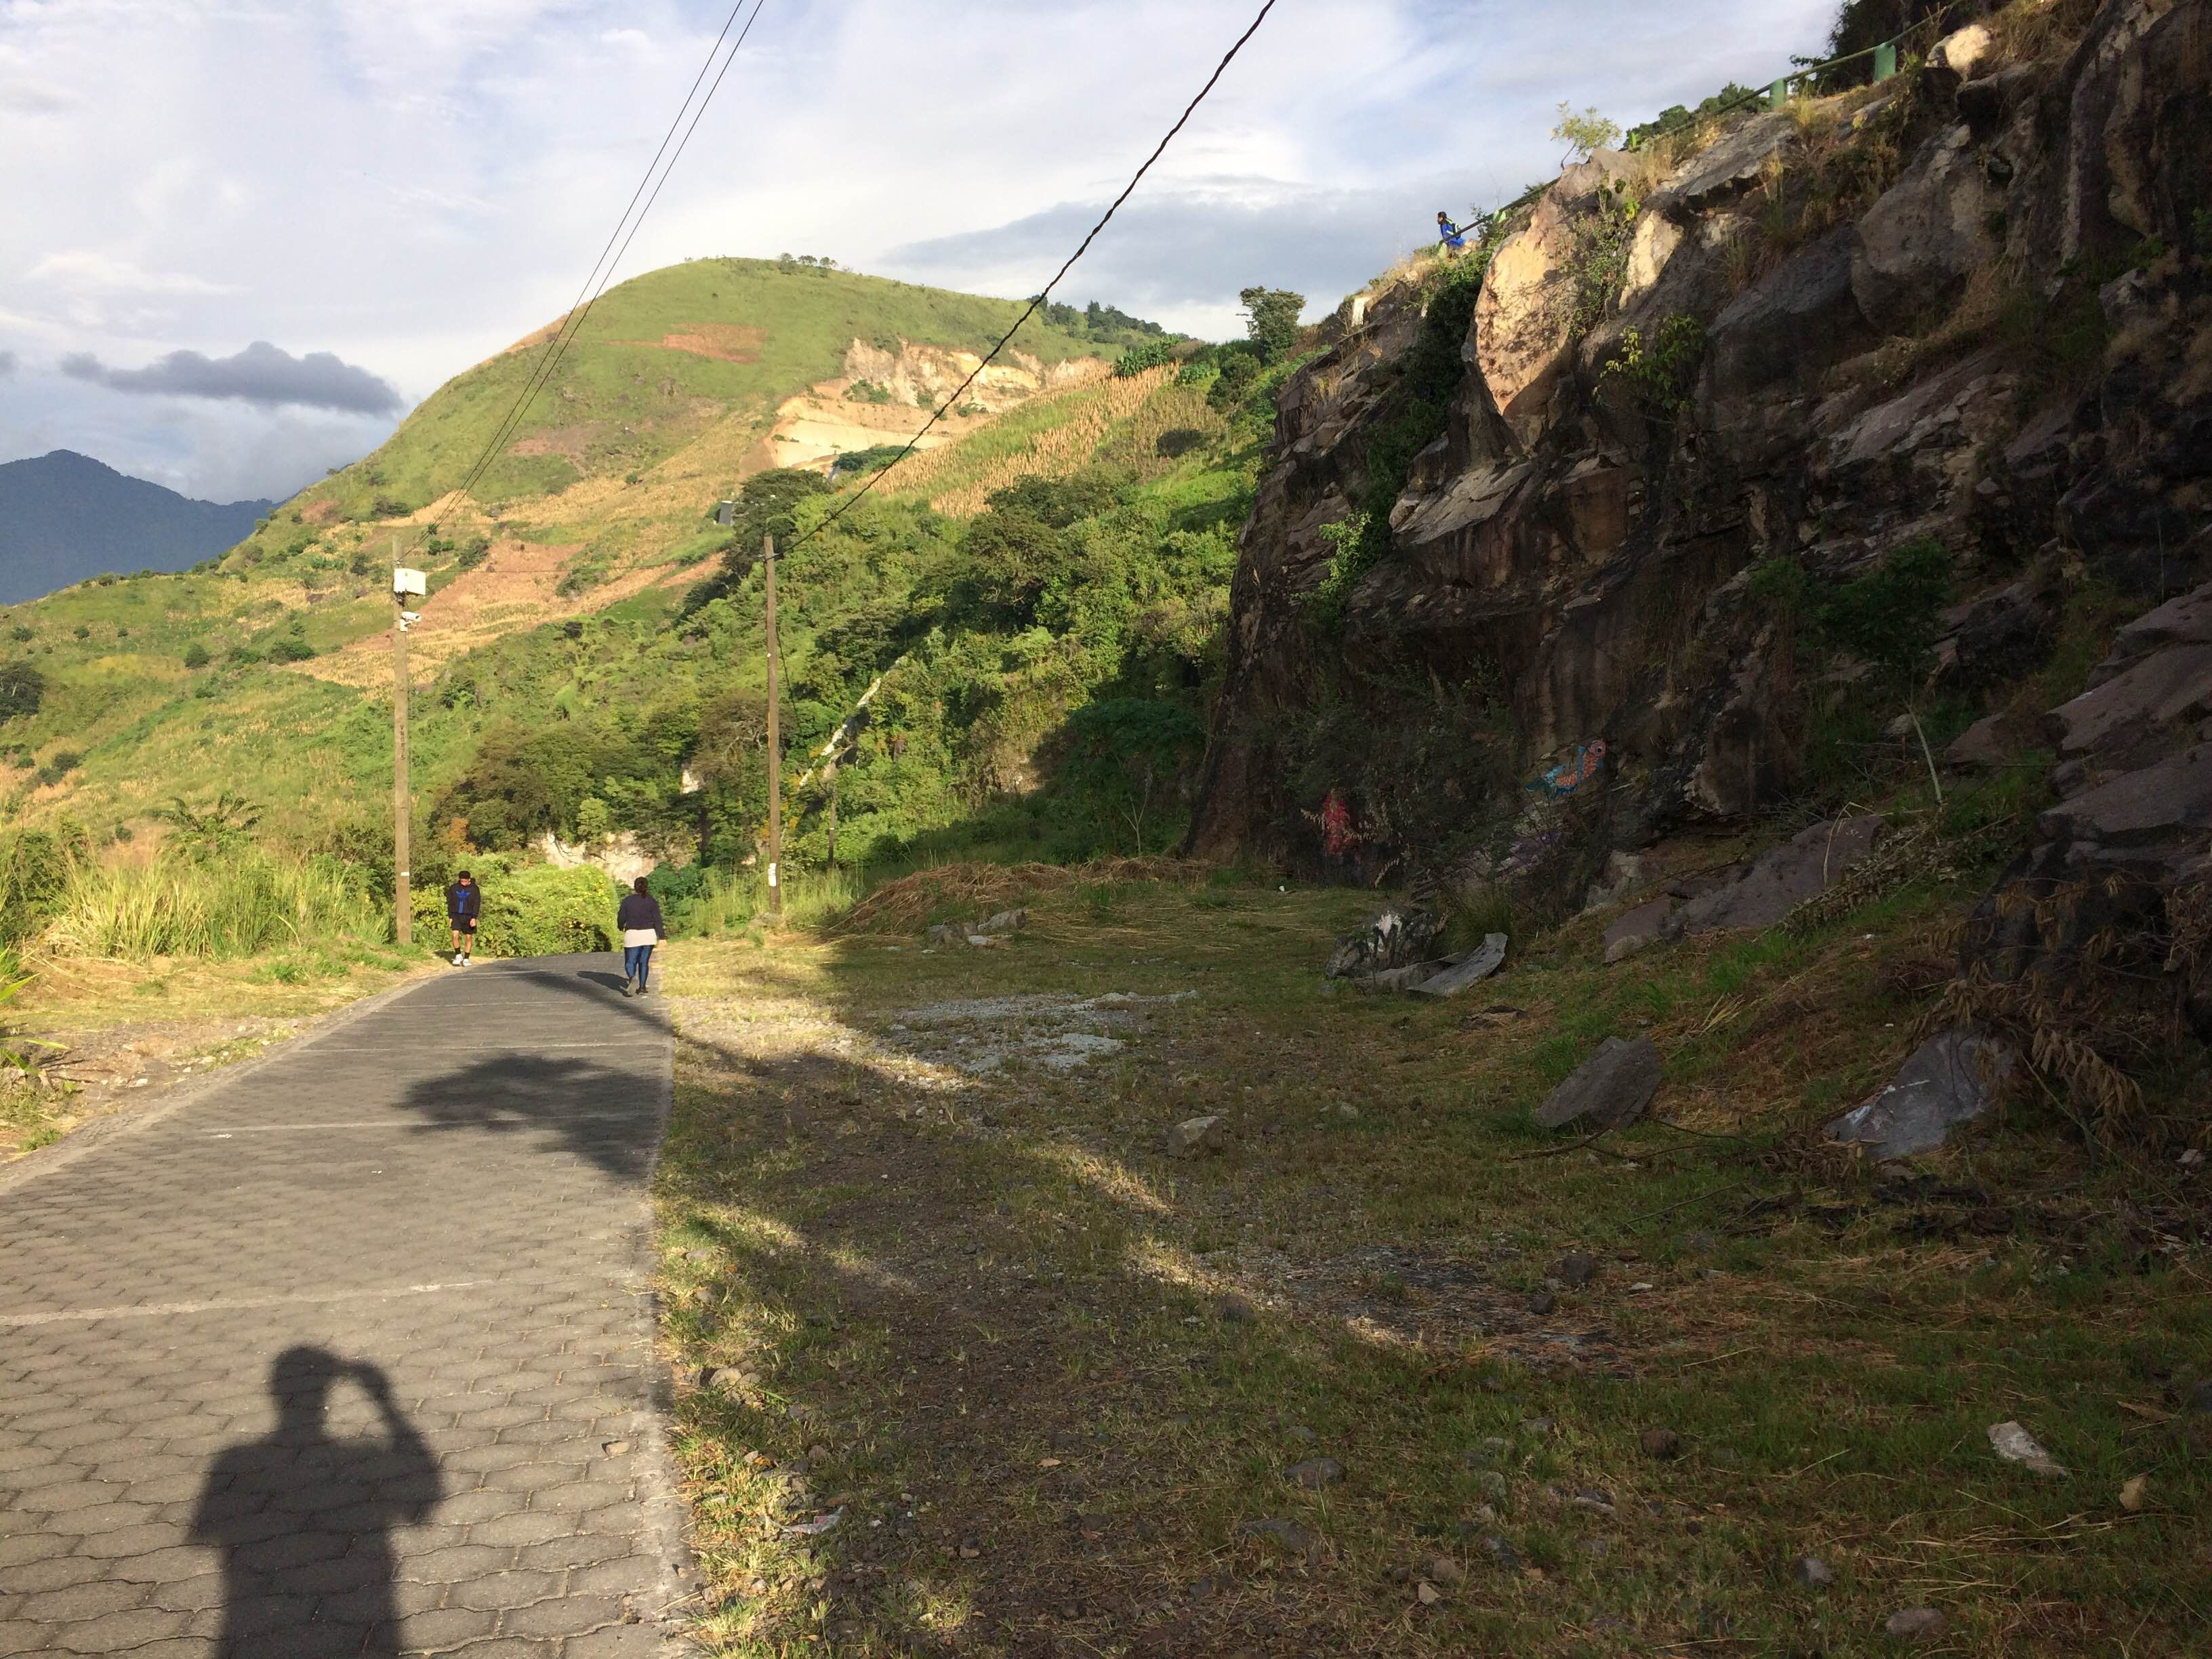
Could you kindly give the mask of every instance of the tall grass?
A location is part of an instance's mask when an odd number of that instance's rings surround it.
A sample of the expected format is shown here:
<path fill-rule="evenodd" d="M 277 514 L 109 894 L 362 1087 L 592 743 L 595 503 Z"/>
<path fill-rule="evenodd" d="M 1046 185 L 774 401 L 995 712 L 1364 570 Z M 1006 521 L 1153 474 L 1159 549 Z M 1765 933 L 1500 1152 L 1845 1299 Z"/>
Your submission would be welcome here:
<path fill-rule="evenodd" d="M 43 943 L 57 953 L 106 958 L 234 958 L 289 946 L 346 939 L 382 939 L 389 920 L 368 896 L 356 874 L 335 860 L 319 856 L 284 857 L 248 848 L 206 862 L 167 856 L 144 866 L 101 866 L 74 860 L 44 935 Z"/>
<path fill-rule="evenodd" d="M 683 933 L 708 937 L 729 937 L 746 933 L 767 910 L 768 892 L 764 878 L 758 871 L 717 872 L 711 872 L 706 890 L 671 919 Z M 834 921 L 851 910 L 876 883 L 866 873 L 846 866 L 811 871 L 781 872 L 783 925 L 808 928 Z"/>

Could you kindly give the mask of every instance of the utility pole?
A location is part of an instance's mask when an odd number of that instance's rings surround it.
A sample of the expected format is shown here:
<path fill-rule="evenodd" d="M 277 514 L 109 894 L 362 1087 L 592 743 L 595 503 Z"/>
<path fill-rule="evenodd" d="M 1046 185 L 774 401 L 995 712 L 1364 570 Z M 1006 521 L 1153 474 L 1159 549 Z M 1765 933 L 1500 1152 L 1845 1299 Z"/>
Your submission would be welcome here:
<path fill-rule="evenodd" d="M 410 831 L 411 812 L 408 738 L 409 725 L 409 681 L 407 645 L 407 574 L 397 564 L 400 538 L 393 537 L 395 623 L 393 640 L 394 686 L 394 788 L 395 939 L 403 947 L 411 943 L 411 888 Z"/>
<path fill-rule="evenodd" d="M 780 919 L 781 913 L 780 878 L 781 837 L 780 660 L 776 616 L 775 555 L 772 534 L 764 536 L 765 615 L 768 710 L 767 716 L 767 749 L 769 803 L 768 843 L 768 908 L 771 918 Z"/>

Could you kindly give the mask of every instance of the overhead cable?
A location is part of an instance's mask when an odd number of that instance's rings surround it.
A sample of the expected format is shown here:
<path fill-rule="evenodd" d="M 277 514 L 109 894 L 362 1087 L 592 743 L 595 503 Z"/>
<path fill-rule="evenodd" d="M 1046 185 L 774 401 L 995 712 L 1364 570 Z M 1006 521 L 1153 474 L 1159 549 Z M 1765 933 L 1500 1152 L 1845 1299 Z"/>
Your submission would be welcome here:
<path fill-rule="evenodd" d="M 1116 198 L 1050 281 L 1030 301 L 1012 325 L 956 389 L 939 403 L 928 419 L 893 459 L 871 475 L 864 486 L 846 499 L 820 523 L 798 538 L 786 553 L 806 544 L 848 512 L 911 453 L 948 410 L 957 406 L 961 396 L 1009 343 L 1022 325 L 1042 307 L 1054 289 L 1091 245 L 1212 89 L 1236 56 L 1258 30 L 1277 0 L 1265 0 L 1251 23 L 1233 43 L 1199 91 Z"/>
<path fill-rule="evenodd" d="M 633 194 L 571 305 L 541 350 L 518 397 L 495 428 L 490 439 L 459 484 L 451 493 L 465 496 L 472 489 L 517 429 L 532 398 L 550 381 L 653 206 L 766 2 L 753 0 L 752 9 L 726 57 L 721 51 L 746 2 L 736 0 Z M 723 58 L 711 84 L 706 80 L 719 55 Z M 409 544 L 410 550 L 428 526 L 422 526 Z M 674 155 L 668 155 L 671 141 L 677 141 Z"/>

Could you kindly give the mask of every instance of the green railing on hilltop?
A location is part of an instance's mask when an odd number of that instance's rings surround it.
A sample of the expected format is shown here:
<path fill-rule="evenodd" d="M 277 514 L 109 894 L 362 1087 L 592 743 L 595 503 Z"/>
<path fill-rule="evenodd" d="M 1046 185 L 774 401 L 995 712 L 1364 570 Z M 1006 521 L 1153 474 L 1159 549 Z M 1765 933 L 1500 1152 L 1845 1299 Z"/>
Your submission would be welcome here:
<path fill-rule="evenodd" d="M 1911 36 L 1941 27 L 1951 9 L 1947 6 L 1887 40 L 1824 62 L 1799 64 L 1786 75 L 1728 102 L 1667 125 L 1640 131 L 1628 138 L 1626 148 L 1636 150 L 1650 141 L 1762 102 L 1771 110 L 1784 106 L 1792 96 L 1792 86 L 1844 65 L 1872 58 L 1872 82 L 1877 84 L 1895 76 L 1899 66 L 1899 49 Z"/>

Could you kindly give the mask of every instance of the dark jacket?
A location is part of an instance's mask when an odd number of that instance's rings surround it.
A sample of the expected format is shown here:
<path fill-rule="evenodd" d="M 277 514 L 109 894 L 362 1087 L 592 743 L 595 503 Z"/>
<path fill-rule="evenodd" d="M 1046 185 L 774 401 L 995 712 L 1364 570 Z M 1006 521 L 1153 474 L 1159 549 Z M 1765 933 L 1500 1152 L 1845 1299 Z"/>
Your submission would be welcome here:
<path fill-rule="evenodd" d="M 482 902 L 482 889 L 472 881 L 466 888 L 457 883 L 448 888 L 446 893 L 447 913 L 450 920 L 457 923 L 465 920 L 473 921 L 480 915 Z"/>
<path fill-rule="evenodd" d="M 652 895 L 632 892 L 622 899 L 617 914 L 617 928 L 623 930 L 650 928 L 665 938 L 665 927 L 659 902 Z"/>

